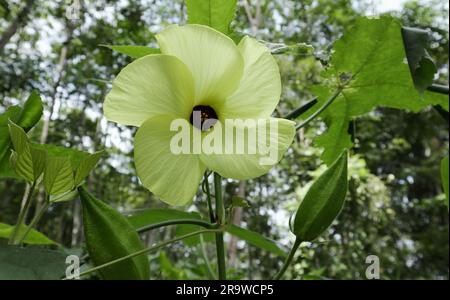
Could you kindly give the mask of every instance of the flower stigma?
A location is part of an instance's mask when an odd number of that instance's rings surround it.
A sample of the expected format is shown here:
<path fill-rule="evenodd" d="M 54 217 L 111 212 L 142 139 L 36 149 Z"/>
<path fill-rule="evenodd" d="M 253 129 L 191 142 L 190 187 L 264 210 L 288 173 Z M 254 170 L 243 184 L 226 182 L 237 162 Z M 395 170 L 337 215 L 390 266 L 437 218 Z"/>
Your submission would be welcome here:
<path fill-rule="evenodd" d="M 190 117 L 190 123 L 195 127 L 203 131 L 207 131 L 211 128 L 217 123 L 218 119 L 217 113 L 215 111 L 212 107 L 203 105 L 198 105 L 194 107 Z"/>

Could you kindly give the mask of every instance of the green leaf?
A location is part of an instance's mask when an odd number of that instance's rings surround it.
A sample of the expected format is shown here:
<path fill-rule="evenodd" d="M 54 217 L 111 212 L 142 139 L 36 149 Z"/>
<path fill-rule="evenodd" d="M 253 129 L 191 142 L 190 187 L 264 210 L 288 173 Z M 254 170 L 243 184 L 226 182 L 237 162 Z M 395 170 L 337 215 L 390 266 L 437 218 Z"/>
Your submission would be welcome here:
<path fill-rule="evenodd" d="M 427 106 L 427 102 L 422 100 L 414 85 L 408 66 L 405 62 L 406 58 L 401 32 L 401 25 L 396 19 L 387 16 L 377 19 L 359 18 L 353 28 L 346 32 L 343 37 L 334 43 L 334 50 L 329 68 L 325 70 L 323 74 L 326 79 L 323 85 L 314 88 L 313 92 L 318 97 L 319 103 L 315 106 L 319 108 L 338 90 L 343 90 L 333 104 L 320 115 L 327 121 L 328 129 L 319 139 L 318 144 L 325 149 L 322 158 L 327 165 L 331 164 L 343 150 L 351 145 L 347 127 L 352 118 L 365 114 L 379 106 L 408 110 L 416 112 Z M 304 115 L 311 115 L 314 111 L 309 112 Z"/>
<path fill-rule="evenodd" d="M 286 256 L 285 251 L 280 248 L 275 242 L 267 238 L 256 232 L 248 230 L 233 224 L 229 225 L 226 230 L 226 231 L 231 234 L 245 241 L 254 246 L 259 248 L 273 253 L 280 256 Z"/>
<path fill-rule="evenodd" d="M 43 109 L 41 100 L 37 92 L 33 91 L 25 103 L 23 109 L 18 106 L 12 106 L 7 109 L 6 112 L 0 115 L 0 177 L 4 177 L 17 178 L 17 174 L 13 170 L 9 159 L 10 155 L 11 143 L 8 126 L 8 120 L 10 120 L 23 128 L 27 133 L 41 118 Z"/>
<path fill-rule="evenodd" d="M 430 35 L 429 31 L 416 28 L 402 27 L 402 35 L 405 49 L 410 70 L 414 83 L 417 89 L 422 92 L 433 83 L 434 76 L 437 71 L 436 65 L 426 49 L 430 43 Z"/>
<path fill-rule="evenodd" d="M 11 164 L 13 167 L 16 174 L 20 177 L 30 182 L 36 181 L 42 173 L 45 163 L 46 157 L 45 152 L 31 148 L 29 143 L 28 138 L 24 130 L 20 127 L 11 121 L 10 120 L 9 125 L 10 137 L 15 150 L 12 154 L 11 159 Z"/>
<path fill-rule="evenodd" d="M 170 221 L 182 219 L 192 219 L 201 220 L 201 216 L 195 212 L 186 212 L 173 209 L 145 209 L 128 216 L 127 218 L 136 230 L 143 227 L 166 221 Z M 176 225 L 176 229 L 175 236 L 181 236 L 202 229 L 202 227 L 195 225 L 184 224 Z M 196 236 L 182 240 L 184 241 L 182 242 L 189 246 L 193 246 L 200 243 L 200 237 Z M 203 234 L 204 241 L 211 241 L 214 239 L 214 235 L 210 233 Z"/>
<path fill-rule="evenodd" d="M 98 162 L 102 155 L 103 155 L 104 151 L 99 151 L 92 154 L 90 154 L 82 160 L 79 166 L 76 171 L 74 184 L 77 186 L 85 179 Z"/>
<path fill-rule="evenodd" d="M 135 230 L 128 220 L 118 212 L 106 204 L 92 196 L 82 187 L 78 188 L 83 208 L 83 221 L 86 244 L 87 251 L 95 266 L 98 266 L 111 261 L 144 249 L 144 246 Z M 98 270 L 103 279 L 141 279 L 145 280 L 149 279 L 149 263 L 147 255 L 143 254 Z"/>
<path fill-rule="evenodd" d="M 230 34 L 230 24 L 234 17 L 236 9 L 237 0 L 188 0 L 186 1 L 187 7 L 188 19 L 188 23 L 193 24 L 197 24 L 206 25 L 215 29 L 225 34 Z"/>
<path fill-rule="evenodd" d="M 60 251 L 55 251 L 32 247 L 25 247 L 11 246 L 0 243 L 0 280 L 56 280 L 61 278 L 64 276 L 66 267 L 66 254 Z"/>
<path fill-rule="evenodd" d="M 10 137 L 8 124 L 10 120 L 14 122 L 18 120 L 21 110 L 19 106 L 10 106 L 4 113 L 0 115 L 0 177 L 16 177 L 16 175 L 11 167 L 9 160 L 11 152 L 10 153 L 11 147 L 11 141 Z"/>
<path fill-rule="evenodd" d="M 145 46 L 123 45 L 102 45 L 100 46 L 106 47 L 110 49 L 120 53 L 136 59 L 147 55 L 153 54 L 157 54 L 161 53 L 159 49 L 149 47 Z"/>
<path fill-rule="evenodd" d="M 19 117 L 18 116 L 17 124 L 21 127 L 27 132 L 37 124 L 41 118 L 43 112 L 43 108 L 42 101 L 38 92 L 35 89 L 30 95 L 24 105 Z"/>
<path fill-rule="evenodd" d="M 30 152 L 29 146 L 29 142 L 28 137 L 26 133 L 21 127 L 14 123 L 14 122 L 10 121 L 9 124 L 9 131 L 11 140 L 13 145 L 16 152 L 20 155 L 25 152 Z"/>
<path fill-rule="evenodd" d="M 449 158 L 448 156 L 442 160 L 441 165 L 441 178 L 444 191 L 446 198 L 446 202 L 448 209 L 449 207 Z"/>
<path fill-rule="evenodd" d="M 38 245 L 57 245 L 57 243 L 53 241 L 43 234 L 34 229 L 31 229 L 24 240 L 23 239 L 23 243 L 27 244 Z M 12 233 L 14 229 L 14 226 L 8 225 L 9 224 L 0 223 L 0 238 L 6 239 L 10 239 L 9 238 Z M 20 229 L 18 234 L 19 236 L 27 229 L 27 225 L 23 225 Z"/>
<path fill-rule="evenodd" d="M 50 203 L 64 202 L 73 200 L 74 199 L 78 196 L 78 193 L 76 189 L 75 189 L 62 193 L 63 194 L 50 195 L 49 200 Z"/>
<path fill-rule="evenodd" d="M 329 227 L 342 209 L 346 197 L 348 181 L 347 180 L 347 151 L 344 151 L 336 161 L 316 180 L 308 191 L 305 197 L 299 207 L 294 220 L 293 232 L 300 241 L 313 241 Z"/>
<path fill-rule="evenodd" d="M 84 160 L 90 155 L 89 153 L 70 148 L 63 147 L 47 144 L 41 144 L 31 143 L 31 147 L 45 151 L 46 151 L 48 156 L 59 157 L 68 157 L 73 171 L 75 172 L 78 168 L 83 160 Z"/>
<path fill-rule="evenodd" d="M 55 195 L 64 193 L 70 191 L 74 186 L 74 181 L 72 168 L 69 156 L 53 156 L 49 155 L 47 158 L 47 162 L 45 167 L 44 178 L 44 186 L 45 190 L 48 195 Z"/>

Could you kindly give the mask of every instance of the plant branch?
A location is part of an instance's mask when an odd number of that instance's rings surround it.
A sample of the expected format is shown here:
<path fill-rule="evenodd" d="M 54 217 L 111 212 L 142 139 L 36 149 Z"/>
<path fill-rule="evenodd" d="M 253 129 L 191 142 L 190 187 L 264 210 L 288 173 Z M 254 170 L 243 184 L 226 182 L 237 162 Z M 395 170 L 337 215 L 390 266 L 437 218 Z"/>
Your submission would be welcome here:
<path fill-rule="evenodd" d="M 176 220 L 171 220 L 149 225 L 139 228 L 136 230 L 138 233 L 142 233 L 148 231 L 167 226 L 183 224 L 196 225 L 203 227 L 207 229 L 215 229 L 219 228 L 219 224 L 212 224 L 208 222 L 202 220 L 194 219 L 180 219 Z"/>
<path fill-rule="evenodd" d="M 275 280 L 280 280 L 288 268 L 293 259 L 296 252 L 302 241 L 297 238 L 296 239 L 293 246 L 290 251 L 288 256 L 285 261 L 281 269 L 280 270 L 274 277 Z"/>
<path fill-rule="evenodd" d="M 215 222 L 215 219 L 212 205 L 210 189 L 209 183 L 208 179 L 209 175 L 207 172 L 205 172 L 203 184 L 204 186 L 204 192 L 206 193 L 207 197 L 208 208 L 210 219 L 211 222 Z"/>
<path fill-rule="evenodd" d="M 43 206 L 40 208 L 38 212 L 30 223 L 27 227 L 26 231 L 19 237 L 17 244 L 21 244 L 29 233 L 36 225 L 47 210 L 49 206 L 50 203 L 49 203 L 48 199 L 47 199 Z"/>
<path fill-rule="evenodd" d="M 284 118 L 289 120 L 293 120 L 300 116 L 316 105 L 318 101 L 317 98 L 314 98 L 303 105 L 299 107 L 287 114 Z"/>
<path fill-rule="evenodd" d="M 201 235 L 199 236 L 200 242 L 200 248 L 202 255 L 203 258 L 205 262 L 206 267 L 211 279 L 215 280 L 217 279 L 215 274 L 212 268 L 208 255 L 205 242 L 204 243 L 203 235 Z"/>
<path fill-rule="evenodd" d="M 218 173 L 214 173 L 215 196 L 216 202 L 216 216 L 218 224 L 223 225 L 225 221 L 225 210 L 222 195 L 222 181 L 221 177 Z M 215 234 L 216 246 L 217 258 L 218 272 L 218 276 L 219 280 L 226 280 L 226 271 L 225 256 L 225 252 L 223 236 L 223 232 L 218 232 Z"/>
<path fill-rule="evenodd" d="M 32 202 L 32 196 L 34 192 L 36 186 L 36 182 L 33 182 L 27 194 L 24 206 L 20 209 L 19 215 L 15 226 L 11 235 L 8 242 L 11 245 L 16 245 L 18 244 L 16 240 L 18 234 L 30 207 Z"/>
<path fill-rule="evenodd" d="M 302 128 L 308 124 L 316 118 L 326 109 L 332 104 L 341 93 L 343 89 L 343 87 L 339 87 L 336 91 L 331 97 L 331 98 L 326 101 L 323 105 L 322 107 L 321 107 L 309 117 L 304 121 L 296 126 L 296 130 L 298 130 Z"/>
<path fill-rule="evenodd" d="M 190 237 L 205 233 L 209 233 L 222 231 L 222 229 L 204 229 L 200 230 L 175 238 L 171 239 L 151 247 L 143 249 L 139 251 L 132 253 L 128 255 L 111 261 L 83 272 L 79 275 L 80 277 L 91 273 L 112 265 L 137 256 L 153 251 L 157 250 L 170 244 Z M 70 277 L 66 277 L 62 280 L 74 279 Z"/>
<path fill-rule="evenodd" d="M 433 84 L 427 88 L 427 90 L 433 92 L 442 94 L 449 95 L 449 87 L 444 85 Z"/>

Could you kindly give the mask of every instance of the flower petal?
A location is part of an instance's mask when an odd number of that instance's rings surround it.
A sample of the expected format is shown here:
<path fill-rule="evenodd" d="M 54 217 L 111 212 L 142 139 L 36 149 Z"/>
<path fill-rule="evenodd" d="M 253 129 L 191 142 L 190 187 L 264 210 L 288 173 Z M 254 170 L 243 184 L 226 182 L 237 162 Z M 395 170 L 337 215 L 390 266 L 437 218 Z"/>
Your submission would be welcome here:
<path fill-rule="evenodd" d="M 206 168 L 200 160 L 198 155 L 188 154 L 182 154 L 176 155 L 171 152 L 171 141 L 176 132 L 170 130 L 171 123 L 177 116 L 172 116 L 164 115 L 152 118 L 144 122 L 138 130 L 135 139 L 135 145 L 134 156 L 137 173 L 144 186 L 165 202 L 171 205 L 184 205 L 191 202 L 198 189 L 199 184 Z"/>
<path fill-rule="evenodd" d="M 235 124 L 234 130 L 227 130 L 227 126 L 222 124 L 222 128 L 220 130 L 223 134 L 221 154 L 205 154 L 205 145 L 203 145 L 201 159 L 206 166 L 224 177 L 244 180 L 258 177 L 268 172 L 275 164 L 279 162 L 292 142 L 295 134 L 295 123 L 285 119 L 269 118 L 258 120 L 245 120 L 253 124 L 248 126 L 241 124 Z M 243 154 L 238 154 L 236 146 L 239 140 L 244 147 Z M 253 143 L 248 138 L 253 129 L 255 133 L 256 138 Z M 226 149 L 227 145 L 233 145 L 233 154 L 227 154 Z M 220 127 L 216 125 L 210 135 Z M 261 152 L 264 148 L 268 148 L 268 153 Z M 254 149 L 253 155 L 248 149 Z M 254 124 L 261 124 L 259 126 Z"/>
<path fill-rule="evenodd" d="M 127 125 L 140 126 L 143 122 L 151 117 L 163 114 L 170 114 L 185 118 L 189 118 L 193 106 L 194 92 L 194 84 L 192 75 L 187 67 L 177 57 L 166 55 L 149 55 L 136 60 L 125 67 L 118 75 L 114 81 L 112 89 L 107 96 L 104 105 L 104 113 L 107 119 L 122 124 Z"/>
<path fill-rule="evenodd" d="M 186 25 L 181 27 L 176 25 L 173 25 L 168 27 L 156 36 L 159 45 L 161 49 L 162 53 L 176 56 L 188 66 L 192 73 L 194 78 L 196 91 L 195 104 L 205 104 L 213 106 L 224 101 L 229 96 L 238 88 L 243 70 L 243 60 L 241 54 L 232 40 L 225 35 L 209 27 L 201 25 Z"/>
<path fill-rule="evenodd" d="M 234 94 L 225 101 L 222 108 L 219 108 L 222 118 L 265 118 L 269 117 L 276 107 L 280 99 L 281 91 L 281 81 L 279 69 L 276 61 L 267 48 L 263 45 L 254 39 L 247 36 L 241 40 L 238 46 L 244 59 L 244 71 L 239 88 Z"/>

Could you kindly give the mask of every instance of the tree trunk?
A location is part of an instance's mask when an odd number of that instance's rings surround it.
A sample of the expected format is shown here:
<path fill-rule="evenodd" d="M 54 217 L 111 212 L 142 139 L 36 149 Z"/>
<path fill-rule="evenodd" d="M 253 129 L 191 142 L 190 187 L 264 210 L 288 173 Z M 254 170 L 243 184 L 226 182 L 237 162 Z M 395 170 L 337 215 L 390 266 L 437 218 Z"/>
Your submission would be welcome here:
<path fill-rule="evenodd" d="M 2 35 L 0 39 L 0 53 L 2 52 L 5 46 L 9 41 L 14 34 L 16 33 L 21 26 L 25 25 L 27 18 L 28 15 L 30 11 L 34 1 L 32 0 L 27 0 L 24 7 L 22 9 L 10 25 L 5 31 Z"/>

